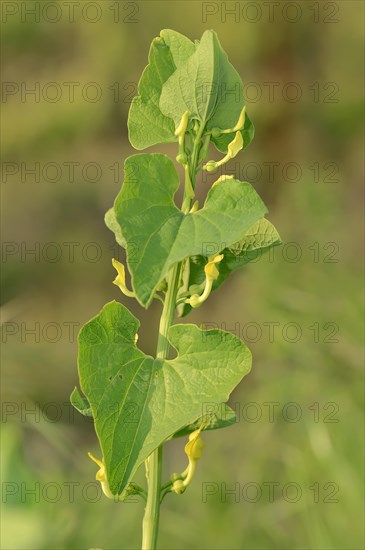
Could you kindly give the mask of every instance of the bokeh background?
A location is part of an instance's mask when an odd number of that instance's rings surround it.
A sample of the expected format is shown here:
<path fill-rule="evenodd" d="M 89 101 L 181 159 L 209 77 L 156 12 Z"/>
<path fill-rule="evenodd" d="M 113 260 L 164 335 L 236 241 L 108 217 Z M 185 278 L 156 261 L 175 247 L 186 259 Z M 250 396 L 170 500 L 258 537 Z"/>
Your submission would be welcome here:
<path fill-rule="evenodd" d="M 347 0 L 338 2 L 229 2 L 167 1 L 105 2 L 2 2 L 2 208 L 3 230 L 2 261 L 2 486 L 3 490 L 2 549 L 130 549 L 139 547 L 142 502 L 114 503 L 100 497 L 95 484 L 95 466 L 87 457 L 87 450 L 100 455 L 92 424 L 72 411 L 67 399 L 76 382 L 77 330 L 108 301 L 117 298 L 141 318 L 140 345 L 145 352 L 154 354 L 160 305 L 155 303 L 147 312 L 121 294 L 111 282 L 115 275 L 110 259 L 117 254 L 112 235 L 103 224 L 103 216 L 121 186 L 123 159 L 134 153 L 127 139 L 126 115 L 148 55 L 149 44 L 162 28 L 173 28 L 195 40 L 208 28 L 214 28 L 245 84 L 248 111 L 256 127 L 256 137 L 247 151 L 231 163 L 230 168 L 255 185 L 270 208 L 269 216 L 281 233 L 285 245 L 231 277 L 206 305 L 192 314 L 190 321 L 209 323 L 235 331 L 245 338 L 254 355 L 253 370 L 230 398 L 240 421 L 229 429 L 204 435 L 206 448 L 193 484 L 184 496 L 168 496 L 161 509 L 160 549 L 363 549 L 362 236 L 362 79 L 363 2 Z M 165 476 L 185 468 L 184 440 L 166 445 Z M 175 147 L 153 148 L 175 156 Z M 200 183 L 203 195 L 211 184 L 209 179 Z"/>

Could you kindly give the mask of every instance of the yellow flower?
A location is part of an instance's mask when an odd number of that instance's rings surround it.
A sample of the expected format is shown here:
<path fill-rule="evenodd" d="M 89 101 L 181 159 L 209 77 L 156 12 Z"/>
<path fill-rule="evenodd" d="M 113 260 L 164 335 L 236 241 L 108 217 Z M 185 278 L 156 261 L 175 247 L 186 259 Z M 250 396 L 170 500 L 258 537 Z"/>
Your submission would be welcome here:
<path fill-rule="evenodd" d="M 242 130 L 244 127 L 245 122 L 246 106 L 244 106 L 241 111 L 237 122 L 233 128 L 224 129 L 218 128 L 213 128 L 212 131 L 212 136 L 216 138 L 223 134 L 227 134 Z"/>
<path fill-rule="evenodd" d="M 116 269 L 118 274 L 116 278 L 113 280 L 113 284 L 114 284 L 119 287 L 123 294 L 130 297 L 135 297 L 135 294 L 126 287 L 125 273 L 125 269 L 123 264 L 113 258 L 112 260 L 112 264 L 115 269 Z"/>
<path fill-rule="evenodd" d="M 215 265 L 221 261 L 225 255 L 221 254 L 217 255 L 205 265 L 204 269 L 206 278 L 205 281 L 205 285 L 203 293 L 199 296 L 198 294 L 194 294 L 189 298 L 184 301 L 188 304 L 193 308 L 198 308 L 210 295 L 213 283 L 219 276 L 219 271 Z"/>
<path fill-rule="evenodd" d="M 242 135 L 240 131 L 237 131 L 234 139 L 229 143 L 228 148 L 228 154 L 230 159 L 235 157 L 238 153 L 243 147 L 243 139 Z"/>
<path fill-rule="evenodd" d="M 190 434 L 188 443 L 185 446 L 185 453 L 187 454 L 189 461 L 188 467 L 186 469 L 181 475 L 182 479 L 176 479 L 173 483 L 171 490 L 177 494 L 181 494 L 185 491 L 187 487 L 191 482 L 195 472 L 196 466 L 196 462 L 201 458 L 204 447 L 204 444 L 202 440 L 200 435 L 203 425 L 201 427 Z"/>
<path fill-rule="evenodd" d="M 180 137 L 178 138 L 183 137 L 186 132 L 189 120 L 189 113 L 187 110 L 182 116 L 181 120 L 178 127 L 176 128 L 175 132 L 175 136 Z"/>
<path fill-rule="evenodd" d="M 239 118 L 236 124 L 232 130 L 233 131 L 239 131 L 243 129 L 245 121 L 246 107 L 247 106 L 244 106 L 241 111 Z M 225 131 L 225 133 L 229 133 L 229 131 Z"/>
<path fill-rule="evenodd" d="M 207 162 L 203 167 L 203 169 L 209 172 L 213 172 L 217 168 L 228 162 L 230 159 L 234 158 L 243 147 L 244 144 L 242 135 L 240 131 L 237 131 L 235 136 L 233 140 L 228 144 L 228 150 L 226 155 L 219 161 L 214 161 L 212 160 Z"/>
<path fill-rule="evenodd" d="M 99 467 L 100 468 L 96 474 L 95 479 L 101 483 L 101 486 L 104 494 L 109 498 L 113 499 L 114 497 L 109 488 L 106 473 L 105 465 L 103 461 L 98 459 L 91 454 L 93 453 L 88 452 L 88 455 L 90 459 L 96 463 Z"/>
<path fill-rule="evenodd" d="M 179 147 L 178 150 L 178 154 L 176 157 L 177 162 L 181 164 L 185 167 L 185 177 L 189 179 L 189 173 L 187 169 L 188 167 L 188 160 L 187 155 L 184 148 L 185 142 L 185 135 L 189 121 L 189 113 L 187 110 L 182 116 L 181 120 L 178 126 L 175 131 L 175 134 L 178 138 L 178 143 Z M 191 182 L 190 185 L 191 188 Z"/>
<path fill-rule="evenodd" d="M 202 440 L 200 435 L 201 431 L 201 428 L 196 430 L 189 435 L 189 441 L 185 447 L 185 452 L 190 460 L 195 461 L 199 460 L 201 458 L 204 447 L 204 444 Z"/>
<path fill-rule="evenodd" d="M 105 466 L 102 460 L 97 459 L 92 453 L 88 452 L 88 455 L 91 460 L 96 463 L 99 467 L 100 468 L 96 474 L 96 480 L 102 482 L 106 481 L 106 477 Z"/>
<path fill-rule="evenodd" d="M 219 276 L 219 272 L 215 264 L 220 263 L 224 256 L 223 254 L 218 254 L 220 255 L 217 255 L 205 265 L 204 269 L 206 276 L 206 278 L 213 281 L 217 279 Z"/>

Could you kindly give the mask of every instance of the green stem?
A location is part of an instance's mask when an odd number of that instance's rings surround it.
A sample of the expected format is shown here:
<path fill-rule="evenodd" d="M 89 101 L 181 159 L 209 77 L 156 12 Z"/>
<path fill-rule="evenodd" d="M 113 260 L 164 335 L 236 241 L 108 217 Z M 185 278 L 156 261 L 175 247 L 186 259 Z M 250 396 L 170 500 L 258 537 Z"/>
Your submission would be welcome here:
<path fill-rule="evenodd" d="M 193 188 L 195 188 L 196 180 L 195 182 L 197 166 L 199 161 L 199 155 L 201 148 L 201 142 L 204 132 L 204 127 L 205 126 L 201 125 L 194 141 L 193 152 L 192 151 L 191 164 L 191 168 L 190 177 L 192 184 Z"/>
<path fill-rule="evenodd" d="M 148 493 L 147 500 L 143 522 L 143 529 L 142 550 L 156 550 L 159 522 L 160 499 L 161 483 L 162 459 L 163 450 L 162 445 L 152 453 L 148 459 L 148 465 L 146 465 L 146 472 L 148 472 Z M 180 273 L 180 264 L 176 264 L 170 269 L 168 280 L 168 287 L 163 310 L 160 321 L 159 333 L 156 358 L 161 360 L 166 359 L 169 349 L 169 343 L 167 337 L 168 331 L 173 321 L 176 304 L 176 298 Z"/>
<path fill-rule="evenodd" d="M 196 173 L 197 167 L 199 160 L 199 155 L 201 148 L 201 142 L 204 131 L 204 126 L 201 125 L 195 138 L 191 158 L 191 162 L 188 170 L 188 174 L 185 174 L 185 184 L 183 201 L 181 209 L 184 213 L 188 213 L 191 204 L 191 200 L 194 195 L 194 191 L 196 183 Z M 187 188 L 192 189 L 193 195 L 186 193 Z M 189 181 L 187 186 L 187 177 Z"/>
<path fill-rule="evenodd" d="M 143 521 L 143 527 L 142 550 L 156 550 L 159 522 L 159 515 L 161 499 L 161 486 L 162 458 L 163 448 L 162 445 L 152 453 L 146 462 L 146 474 L 148 482 L 148 492 L 147 499 Z M 173 322 L 176 305 L 176 301 L 181 269 L 181 263 L 177 263 L 170 270 L 168 278 L 168 286 L 165 298 L 164 305 L 160 321 L 156 358 L 163 360 L 167 358 L 169 349 L 169 343 L 167 337 L 169 329 Z M 190 167 L 190 172 L 186 175 L 190 178 L 193 188 L 195 188 L 196 169 L 198 162 L 202 136 L 204 131 L 203 125 L 199 130 L 194 141 L 193 149 Z M 185 181 L 185 187 L 182 211 L 189 210 L 191 202 L 191 197 L 185 193 L 187 186 Z"/>

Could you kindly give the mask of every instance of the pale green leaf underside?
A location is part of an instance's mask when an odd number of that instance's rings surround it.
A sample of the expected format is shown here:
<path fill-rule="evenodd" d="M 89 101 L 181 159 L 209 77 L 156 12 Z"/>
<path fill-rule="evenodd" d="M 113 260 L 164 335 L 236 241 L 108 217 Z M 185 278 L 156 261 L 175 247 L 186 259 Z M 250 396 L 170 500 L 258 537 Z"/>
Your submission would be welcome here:
<path fill-rule="evenodd" d="M 251 353 L 242 341 L 230 333 L 217 330 L 203 331 L 193 325 L 173 325 L 169 331 L 169 341 L 178 354 L 175 359 L 162 361 L 146 355 L 135 346 L 134 338 L 140 322 L 121 304 L 112 302 L 105 305 L 100 314 L 85 325 L 79 333 L 79 372 L 81 388 L 92 408 L 96 430 L 102 449 L 110 488 L 114 494 L 122 492 L 140 464 L 164 441 L 180 430 L 196 421 L 204 412 L 204 404 L 225 402 L 234 388 L 251 369 Z"/>
<path fill-rule="evenodd" d="M 205 31 L 195 53 L 171 75 L 163 85 L 159 104 L 162 113 L 173 120 L 178 124 L 184 112 L 188 111 L 192 117 L 197 119 L 209 130 L 215 127 L 223 129 L 230 128 L 234 126 L 244 105 L 243 94 L 243 87 L 241 79 L 237 72 L 229 62 L 226 54 L 223 50 L 214 31 Z"/>
<path fill-rule="evenodd" d="M 202 254 L 207 243 L 212 243 L 219 247 L 224 248 L 239 240 L 248 228 L 265 214 L 267 208 L 251 185 L 233 179 L 225 181 L 214 187 L 209 191 L 203 208 L 194 213 L 185 215 L 174 205 L 173 196 L 179 185 L 178 175 L 172 162 L 167 156 L 159 154 L 142 154 L 127 158 L 125 165 L 125 181 L 114 205 L 116 217 L 127 243 L 127 256 L 129 257 L 129 243 L 133 243 L 133 261 L 127 261 L 132 278 L 132 286 L 140 303 L 147 308 L 152 298 L 156 287 L 165 276 L 172 265 L 189 256 Z M 134 177 L 129 176 L 133 171 Z"/>
<path fill-rule="evenodd" d="M 180 33 L 169 29 L 165 29 L 160 32 L 160 37 L 164 40 L 165 44 L 169 47 L 171 55 L 173 59 L 174 63 L 177 68 L 184 64 L 189 58 L 196 50 L 195 44 L 189 39 Z"/>
<path fill-rule="evenodd" d="M 106 213 L 104 217 L 104 221 L 106 226 L 114 233 L 116 241 L 121 247 L 126 248 L 127 244 L 122 232 L 121 228 L 119 224 L 116 219 L 115 214 L 114 207 L 111 207 Z"/>
<path fill-rule="evenodd" d="M 244 104 L 242 82 L 238 74 L 230 63 L 217 38 L 213 31 L 206 31 L 203 35 L 201 42 L 194 43 L 183 35 L 173 30 L 165 29 L 152 42 L 149 54 L 149 63 L 144 70 L 138 86 L 138 94 L 133 100 L 130 108 L 128 120 L 129 138 L 132 145 L 139 150 L 158 144 L 176 142 L 174 131 L 186 109 L 193 115 L 204 121 L 208 130 L 216 126 L 225 129 L 234 126 Z M 212 137 L 212 141 L 219 151 L 226 152 L 228 144 L 232 141 L 234 134 L 223 134 L 219 137 Z M 254 128 L 247 115 L 242 135 L 245 149 L 253 138 Z M 208 117 L 214 115 L 209 122 Z M 178 83 L 178 89 L 173 87 Z"/>
<path fill-rule="evenodd" d="M 149 54 L 149 63 L 143 73 L 138 87 L 139 95 L 134 98 L 131 105 L 128 118 L 129 138 L 133 147 L 139 150 L 157 144 L 173 142 L 178 140 L 174 135 L 175 127 L 173 120 L 162 113 L 159 107 L 160 96 L 163 84 L 173 73 L 180 64 L 184 63 L 195 50 L 195 46 L 189 39 L 177 32 L 170 30 L 162 30 L 159 37 L 153 40 Z"/>
<path fill-rule="evenodd" d="M 174 434 L 173 438 L 182 437 L 188 435 L 203 425 L 202 431 L 221 429 L 232 425 L 238 421 L 235 413 L 229 406 L 224 403 L 210 403 L 212 412 L 206 414 L 194 422 L 183 428 Z"/>

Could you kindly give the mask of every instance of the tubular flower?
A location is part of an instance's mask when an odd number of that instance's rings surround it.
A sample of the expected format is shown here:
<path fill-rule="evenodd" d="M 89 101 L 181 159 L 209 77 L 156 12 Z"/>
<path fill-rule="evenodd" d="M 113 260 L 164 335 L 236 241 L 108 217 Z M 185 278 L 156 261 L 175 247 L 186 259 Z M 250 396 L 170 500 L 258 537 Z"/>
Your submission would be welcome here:
<path fill-rule="evenodd" d="M 219 254 L 221 255 L 217 255 L 205 265 L 204 269 L 206 276 L 206 278 L 212 281 L 216 280 L 219 276 L 219 272 L 215 264 L 220 262 L 223 258 L 223 254 Z"/>
<path fill-rule="evenodd" d="M 125 270 L 124 265 L 115 259 L 113 257 L 112 262 L 112 266 L 116 269 L 118 274 L 116 278 L 113 280 L 113 284 L 114 284 L 120 288 L 121 292 L 125 295 L 129 297 L 135 297 L 135 296 L 134 292 L 129 290 L 126 286 L 125 275 Z"/>
<path fill-rule="evenodd" d="M 178 127 L 177 127 L 175 131 L 175 137 L 176 135 L 179 139 L 179 144 L 180 142 L 180 138 L 182 138 L 183 140 L 184 135 L 185 135 L 189 120 L 189 113 L 187 110 L 182 116 L 181 120 Z"/>
<path fill-rule="evenodd" d="M 244 106 L 241 111 L 239 118 L 236 124 L 232 130 L 233 131 L 239 131 L 243 129 L 245 122 L 246 106 Z M 230 133 L 229 131 L 225 130 L 224 133 Z"/>
<path fill-rule="evenodd" d="M 113 495 L 109 487 L 106 474 L 105 465 L 103 461 L 98 459 L 92 455 L 92 453 L 88 452 L 88 457 L 100 467 L 96 474 L 95 479 L 101 483 L 102 490 L 106 497 L 115 501 L 121 501 L 125 500 L 128 496 L 137 494 L 145 498 L 145 493 L 141 487 L 134 483 L 129 483 L 126 488 L 122 495 Z"/>
<path fill-rule="evenodd" d="M 243 147 L 244 144 L 242 135 L 240 131 L 237 131 L 235 136 L 233 140 L 229 143 L 228 148 L 227 154 L 219 161 L 215 161 L 211 160 L 203 166 L 203 169 L 209 172 L 213 172 L 217 168 L 222 165 L 226 163 L 231 159 L 234 158 Z"/>
<path fill-rule="evenodd" d="M 175 136 L 179 137 L 178 138 L 178 153 L 176 157 L 177 162 L 183 166 L 184 166 L 185 180 L 185 192 L 189 199 L 192 199 L 194 196 L 194 190 L 191 181 L 189 172 L 188 159 L 185 149 L 185 135 L 189 121 L 189 113 L 187 110 L 182 116 L 181 120 L 178 126 L 175 131 Z"/>
<path fill-rule="evenodd" d="M 212 129 L 212 133 L 213 137 L 218 137 L 223 134 L 227 134 L 232 133 L 237 131 L 241 131 L 244 127 L 245 122 L 246 106 L 243 106 L 236 124 L 233 128 L 226 129 L 214 128 Z"/>
<path fill-rule="evenodd" d="M 240 131 L 237 131 L 234 139 L 229 143 L 228 147 L 228 151 L 227 155 L 228 155 L 230 159 L 234 158 L 243 147 L 243 139 L 242 135 Z"/>
<path fill-rule="evenodd" d="M 97 464 L 100 468 L 96 474 L 95 479 L 100 482 L 103 492 L 108 498 L 113 499 L 114 497 L 109 488 L 105 469 L 105 465 L 103 461 L 98 459 L 91 454 L 93 453 L 88 452 L 88 455 L 91 460 Z"/>
<path fill-rule="evenodd" d="M 185 451 L 190 461 L 195 461 L 195 462 L 201 458 L 204 447 L 205 446 L 202 440 L 200 435 L 202 428 L 199 428 L 190 434 L 188 443 L 185 446 Z"/>
<path fill-rule="evenodd" d="M 177 162 L 183 165 L 187 165 L 187 158 L 184 147 L 185 135 L 189 121 L 189 113 L 187 110 L 182 116 L 181 120 L 178 126 L 175 131 L 175 134 L 178 138 L 178 143 L 179 147 L 178 154 L 176 158 Z"/>
<path fill-rule="evenodd" d="M 172 491 L 178 494 L 182 494 L 186 489 L 191 482 L 195 472 L 196 466 L 196 462 L 201 458 L 204 447 L 204 444 L 202 440 L 200 435 L 202 427 L 189 434 L 189 440 L 185 447 L 185 453 L 187 454 L 189 462 L 188 466 L 185 471 L 181 475 L 182 479 L 175 480 L 172 486 Z"/>
<path fill-rule="evenodd" d="M 217 255 L 205 265 L 204 269 L 206 278 L 205 281 L 205 286 L 202 295 L 194 294 L 189 298 L 184 301 L 188 304 L 193 308 L 198 308 L 210 295 L 213 283 L 219 276 L 219 272 L 215 264 L 219 263 L 225 256 L 222 254 Z"/>

